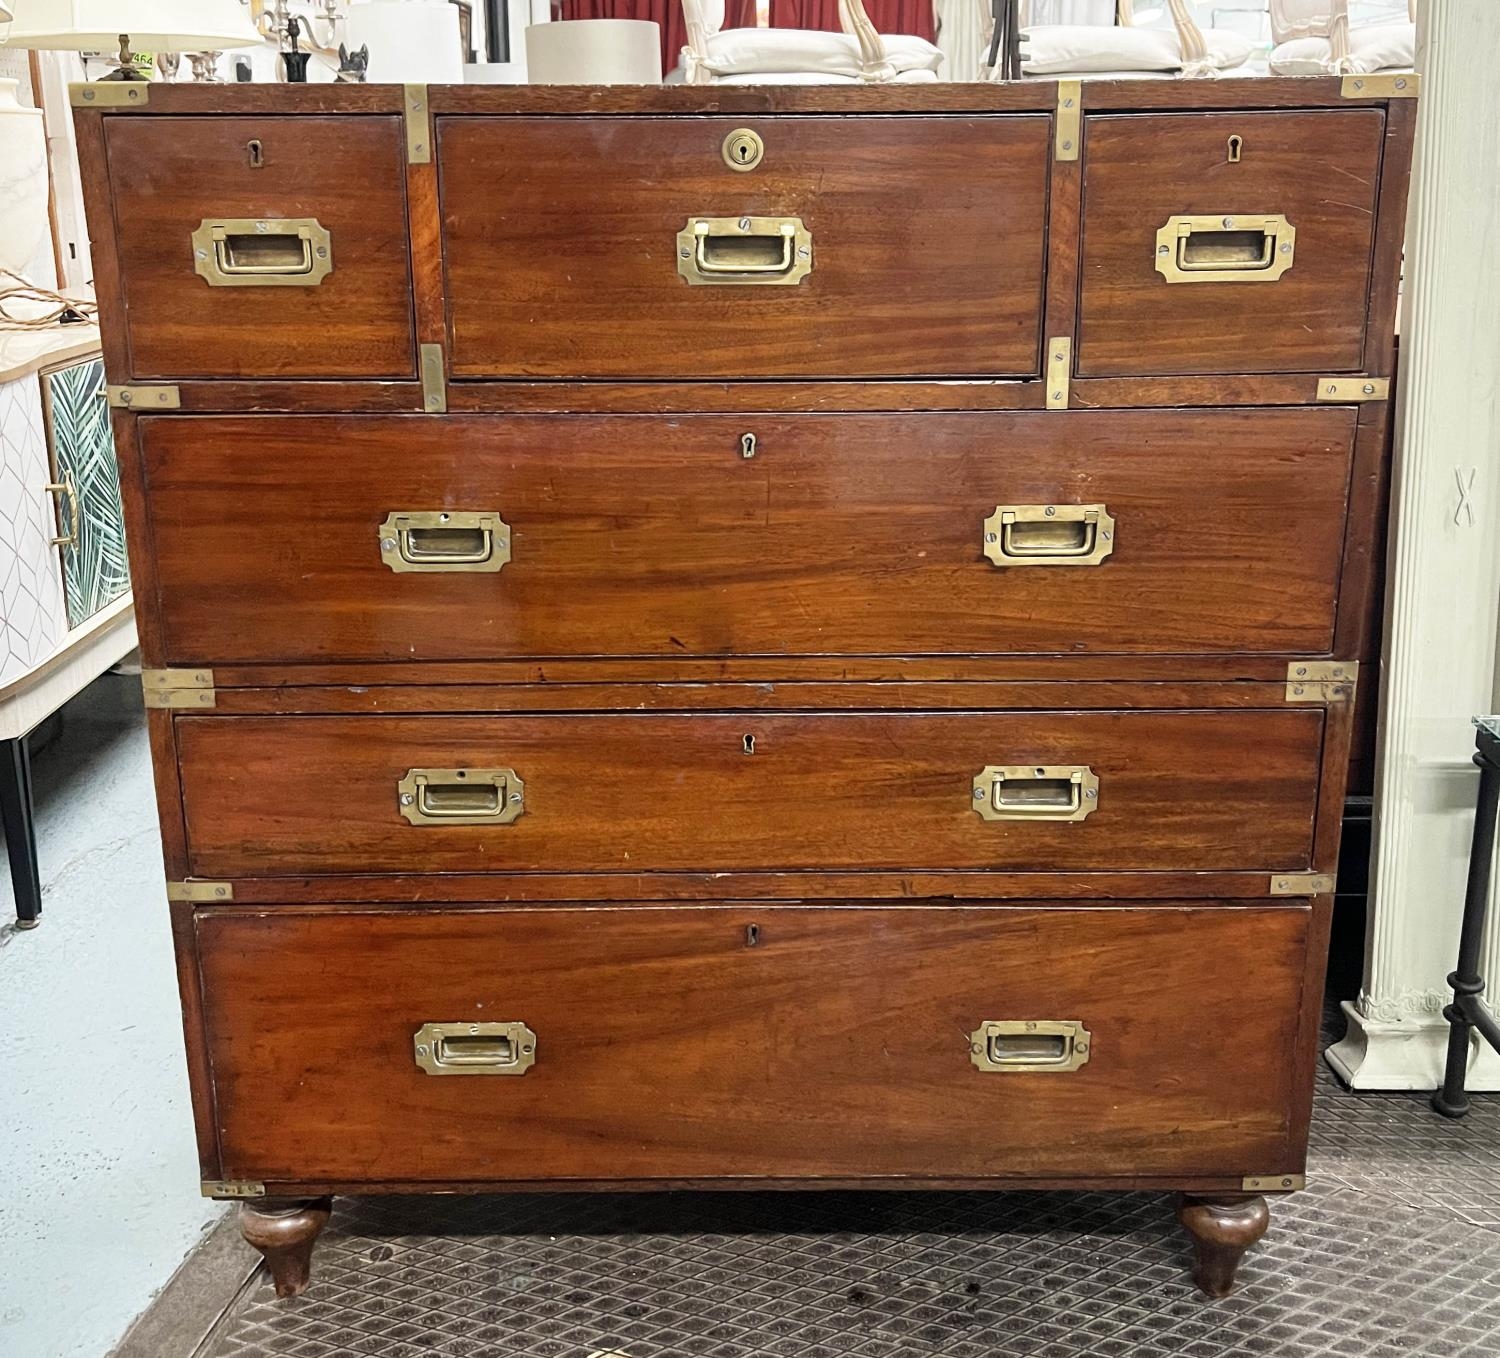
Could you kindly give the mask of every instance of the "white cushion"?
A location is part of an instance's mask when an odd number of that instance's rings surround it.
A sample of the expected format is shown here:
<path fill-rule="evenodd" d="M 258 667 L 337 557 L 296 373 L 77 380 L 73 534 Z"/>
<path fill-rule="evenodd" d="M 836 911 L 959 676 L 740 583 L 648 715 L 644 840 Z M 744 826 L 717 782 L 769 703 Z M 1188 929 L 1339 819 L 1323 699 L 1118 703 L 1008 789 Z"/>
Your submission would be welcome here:
<path fill-rule="evenodd" d="M 1412 68 L 1415 62 L 1416 26 L 1411 22 L 1350 28 L 1348 74 L 1367 74 L 1384 70 Z M 1330 41 L 1326 38 L 1310 37 L 1291 40 L 1276 47 L 1270 54 L 1269 67 L 1274 74 L 1286 76 L 1314 76 L 1328 74 L 1332 58 Z"/>
<path fill-rule="evenodd" d="M 1045 25 L 1023 29 L 1023 72 L 1028 75 L 1071 73 L 1085 74 L 1177 70 L 1183 65 L 1179 40 L 1175 31 L 1130 27 L 1105 28 L 1073 25 Z M 1252 50 L 1250 42 L 1238 35 L 1221 29 L 1204 31 L 1209 64 L 1217 69 L 1229 69 L 1246 63 Z"/>
<path fill-rule="evenodd" d="M 782 29 L 741 28 L 718 33 L 707 39 L 706 52 L 699 63 L 701 69 L 715 76 L 786 73 L 822 74 L 858 78 L 863 70 L 858 41 L 848 34 Z M 943 56 L 937 47 L 923 39 L 904 35 L 882 36 L 888 59 L 898 74 L 915 71 L 936 72 Z"/>
<path fill-rule="evenodd" d="M 714 76 L 709 83 L 719 85 L 782 85 L 795 86 L 818 85 L 857 85 L 866 83 L 858 77 L 842 74 L 802 72 L 759 72 Z M 936 72 L 927 69 L 897 73 L 892 83 L 921 83 L 936 82 L 940 79 Z"/>

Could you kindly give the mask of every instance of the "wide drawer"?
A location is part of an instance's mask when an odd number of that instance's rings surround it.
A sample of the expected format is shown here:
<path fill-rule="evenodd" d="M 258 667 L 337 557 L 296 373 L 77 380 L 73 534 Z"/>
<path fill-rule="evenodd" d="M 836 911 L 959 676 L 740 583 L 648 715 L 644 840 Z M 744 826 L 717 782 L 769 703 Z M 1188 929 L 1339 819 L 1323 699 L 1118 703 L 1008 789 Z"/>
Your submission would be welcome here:
<path fill-rule="evenodd" d="M 137 379 L 252 378 L 412 378 L 416 372 L 405 189 L 405 143 L 401 120 L 393 116 L 251 116 L 106 118 L 105 133 L 124 308 L 114 319 L 127 335 L 130 373 Z"/>
<path fill-rule="evenodd" d="M 968 117 L 439 118 L 437 138 L 454 377 L 588 378 L 1028 376 L 1038 373 L 1051 119 L 1037 115 Z M 748 171 L 731 167 L 731 135 L 743 129 L 761 139 L 764 160 Z"/>
<path fill-rule="evenodd" d="M 1293 871 L 1310 867 L 1325 713 L 1309 708 L 1172 711 L 489 715 L 485 716 L 180 716 L 176 724 L 190 875 L 207 878 L 439 872 L 496 873 L 908 870 Z"/>
<path fill-rule="evenodd" d="M 1301 1170 L 1308 1067 L 1305 1024 L 1318 1005 L 1308 961 L 1317 913 L 1309 906 L 1212 908 L 736 907 L 368 912 L 207 909 L 195 921 L 203 1026 L 222 1178 L 330 1184 L 725 1178 L 1114 1178 L 1240 1176 Z"/>
<path fill-rule="evenodd" d="M 1352 409 L 779 416 L 159 417 L 139 421 L 166 663 L 485 659 L 521 657 L 1053 653 L 1328 653 L 1334 638 L 1355 425 Z"/>
<path fill-rule="evenodd" d="M 1093 116 L 1086 119 L 1077 371 L 1084 376 L 1348 371 L 1362 367 L 1385 114 L 1376 108 L 1308 112 L 1201 113 Z"/>

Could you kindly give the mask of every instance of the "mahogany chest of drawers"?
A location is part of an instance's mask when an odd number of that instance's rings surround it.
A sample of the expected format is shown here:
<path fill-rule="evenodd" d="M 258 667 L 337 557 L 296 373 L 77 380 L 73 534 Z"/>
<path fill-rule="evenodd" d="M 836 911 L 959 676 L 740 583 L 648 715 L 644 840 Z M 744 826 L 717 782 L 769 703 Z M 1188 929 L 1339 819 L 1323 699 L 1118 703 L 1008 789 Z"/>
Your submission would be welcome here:
<path fill-rule="evenodd" d="M 75 91 L 142 635 L 148 703 L 205 1193 L 236 1199 L 284 1294 L 301 1289 L 330 1193 L 605 1187 L 1076 1187 L 1178 1190 L 1204 1289 L 1221 1294 L 1268 1218 L 1263 1195 L 1301 1186 L 1344 777 L 1379 506 L 1415 78 L 821 89 L 547 89 L 86 86 Z"/>

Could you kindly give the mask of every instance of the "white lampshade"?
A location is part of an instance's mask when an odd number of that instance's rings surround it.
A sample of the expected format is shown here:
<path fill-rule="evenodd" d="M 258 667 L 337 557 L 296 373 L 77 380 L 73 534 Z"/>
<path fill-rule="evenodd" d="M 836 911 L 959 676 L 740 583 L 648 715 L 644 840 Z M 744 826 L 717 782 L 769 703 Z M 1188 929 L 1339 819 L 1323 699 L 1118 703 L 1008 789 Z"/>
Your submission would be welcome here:
<path fill-rule="evenodd" d="M 128 35 L 132 49 L 145 52 L 225 50 L 260 45 L 261 40 L 239 0 L 0 0 L 0 12 L 8 4 L 15 13 L 9 29 L 0 29 L 0 45 L 22 48 L 79 51 L 115 49 L 121 34 Z"/>
<path fill-rule="evenodd" d="M 348 46 L 353 50 L 369 46 L 368 80 L 372 83 L 405 83 L 450 84 L 463 82 L 463 52 L 457 8 L 445 0 L 366 0 L 347 9 Z"/>
<path fill-rule="evenodd" d="M 6 0 L 0 0 L 0 24 L 9 21 L 13 16 L 13 12 Z M 4 41 L 1 37 L 0 41 Z"/>
<path fill-rule="evenodd" d="M 526 33 L 527 59 L 530 81 L 536 84 L 660 84 L 662 80 L 661 28 L 651 20 L 591 19 L 554 22 L 529 27 Z"/>

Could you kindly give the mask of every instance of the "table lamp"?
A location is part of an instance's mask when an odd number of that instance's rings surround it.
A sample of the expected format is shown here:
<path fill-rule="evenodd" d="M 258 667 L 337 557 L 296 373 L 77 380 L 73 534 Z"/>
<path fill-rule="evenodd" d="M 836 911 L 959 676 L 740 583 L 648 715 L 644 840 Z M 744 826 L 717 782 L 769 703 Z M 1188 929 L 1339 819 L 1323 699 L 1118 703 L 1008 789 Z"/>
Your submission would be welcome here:
<path fill-rule="evenodd" d="M 118 68 L 102 78 L 108 80 L 145 79 L 135 68 L 132 48 L 161 53 L 229 49 L 261 45 L 261 40 L 238 0 L 0 0 L 0 18 L 8 8 L 14 13 L 9 28 L 0 27 L 0 46 L 80 52 L 119 48 Z"/>

